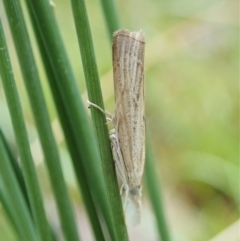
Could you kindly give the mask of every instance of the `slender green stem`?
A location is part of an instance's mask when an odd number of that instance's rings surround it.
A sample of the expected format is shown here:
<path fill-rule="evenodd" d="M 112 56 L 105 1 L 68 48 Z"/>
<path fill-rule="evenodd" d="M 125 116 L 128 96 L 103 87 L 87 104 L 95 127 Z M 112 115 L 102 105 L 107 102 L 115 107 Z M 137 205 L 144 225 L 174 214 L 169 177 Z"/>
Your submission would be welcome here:
<path fill-rule="evenodd" d="M 72 134 L 73 134 L 81 157 L 79 161 L 81 161 L 94 199 L 95 205 L 100 206 L 102 214 L 105 218 L 109 230 L 113 238 L 114 230 L 109 206 L 110 206 L 108 196 L 106 192 L 106 183 L 104 182 L 101 164 L 97 147 L 82 103 L 79 94 L 65 51 L 56 23 L 50 8 L 45 1 L 29 1 L 29 4 L 34 11 L 33 15 L 36 17 L 37 26 L 41 33 L 41 38 L 44 44 L 44 47 L 47 48 L 46 53 L 49 60 L 56 84 L 61 96 L 66 113 L 69 119 L 70 128 L 72 128 Z"/>
<path fill-rule="evenodd" d="M 0 138 L 2 138 L 4 146 L 6 150 L 14 172 L 16 176 L 18 182 L 27 205 L 30 213 L 32 214 L 31 212 L 30 203 L 27 191 L 25 182 L 22 171 L 18 163 L 16 158 L 13 153 L 1 129 L 0 130 Z"/>
<path fill-rule="evenodd" d="M 115 230 L 115 239 L 123 241 L 124 240 L 128 240 L 127 230 L 126 229 L 120 196 L 114 167 L 110 147 L 108 133 L 106 124 L 106 119 L 104 115 L 95 109 L 91 109 L 92 116 L 99 147 L 104 173 L 105 181 L 107 186 L 109 197 L 110 204 L 110 208 L 112 213 L 112 219 L 114 224 Z M 83 0 L 72 0 L 72 8 L 74 16 L 75 24 L 80 48 L 88 94 L 90 101 L 98 105 L 103 109 L 103 103 L 99 79 L 95 58 L 92 41 L 91 33 L 88 20 L 85 4 Z"/>
<path fill-rule="evenodd" d="M 64 48 L 54 17 L 48 22 L 51 17 L 47 18 L 44 16 L 52 15 L 52 12 L 49 13 L 48 9 L 41 5 L 39 7 L 37 4 L 31 5 L 31 1 L 27 1 L 29 11 L 36 36 L 47 75 L 56 106 L 69 150 L 71 155 L 77 180 L 81 190 L 83 200 L 95 235 L 95 239 L 100 241 L 105 239 L 104 237 L 100 222 L 91 192 L 91 189 L 88 182 L 87 177 L 84 171 L 84 163 L 86 158 L 81 150 L 88 148 L 84 146 L 86 137 L 75 131 L 75 124 L 71 124 L 72 117 L 72 113 L 68 112 L 69 106 L 68 98 L 64 98 L 64 96 L 78 96 L 78 93 L 73 93 L 78 90 L 65 52 L 64 53 Z M 68 83 L 68 86 L 73 86 L 73 91 L 69 88 L 64 89 L 62 86 L 61 81 Z M 52 47 L 48 42 L 48 38 L 56 38 L 54 42 L 55 48 Z M 80 115 L 87 116 L 83 108 L 78 111 L 83 111 Z M 45 29 L 42 25 L 55 28 L 53 29 Z M 86 129 L 85 123 L 82 123 L 82 129 Z M 79 146 L 76 140 L 80 140 L 82 146 Z M 91 138 L 91 134 L 87 134 L 88 138 Z M 75 97 L 77 102 L 80 100 Z M 56 26 L 52 26 L 54 22 Z M 65 74 L 67 69 L 67 77 Z M 69 95 L 65 93 L 69 91 Z M 97 161 L 97 158 L 93 159 Z M 52 34 L 56 37 L 51 36 Z M 56 49 L 56 51 L 52 50 Z"/>
<path fill-rule="evenodd" d="M 21 6 L 18 0 L 3 0 L 4 4 L 10 26 L 17 52 L 20 64 L 30 101 L 30 102 L 35 119 L 48 170 L 58 208 L 58 212 L 61 220 L 61 223 L 66 240 L 71 241 L 75 241 L 79 240 L 78 233 L 69 197 L 60 164 L 60 160 L 56 145 L 51 128 L 50 121 L 42 91 L 30 43 L 23 17 Z"/>
<path fill-rule="evenodd" d="M 6 201 L 11 209 L 11 215 L 13 215 L 14 223 L 16 225 L 19 236 L 22 241 L 26 240 L 37 241 L 39 240 L 37 235 L 34 229 L 33 223 L 29 211 L 28 213 L 27 207 L 15 176 L 12 169 L 6 150 L 3 143 L 2 138 L 0 138 L 0 173 L 3 183 L 2 188 L 4 188 L 3 192 L 5 195 Z"/>
<path fill-rule="evenodd" d="M 15 230 L 18 236 L 21 241 L 20 231 L 19 233 L 18 227 L 19 228 L 15 219 L 14 212 L 10 205 L 10 204 L 7 199 L 5 192 L 4 194 L 4 189 L 2 181 L 0 179 L 0 202 L 4 210 L 5 214 L 10 222 L 12 226 Z M 0 137 L 1 139 L 1 135 Z M 7 150 L 6 151 L 7 153 Z"/>
<path fill-rule="evenodd" d="M 28 194 L 30 200 L 31 208 L 36 226 L 42 241 L 52 241 L 50 231 L 44 209 L 39 185 L 37 178 L 37 174 L 35 170 L 34 163 L 31 153 L 29 144 L 25 125 L 19 98 L 17 91 L 16 84 L 14 78 L 9 56 L 3 31 L 1 21 L 0 22 L 0 60 L 1 64 L 0 67 L 0 71 L 7 100 L 13 126 L 16 137 L 17 142 L 23 169 L 25 176 L 27 186 Z"/>
<path fill-rule="evenodd" d="M 105 18 L 105 21 L 107 25 L 108 29 L 109 37 L 110 37 L 110 41 L 112 40 L 112 36 L 115 30 L 116 31 L 120 26 L 120 22 L 118 16 L 117 10 L 116 9 L 115 2 L 112 0 L 101 0 L 102 7 Z"/>
<path fill-rule="evenodd" d="M 148 189 L 149 195 L 155 215 L 160 240 L 165 241 L 171 241 L 167 223 L 165 216 L 163 204 L 163 198 L 161 192 L 161 187 L 159 183 L 155 169 L 156 169 L 154 162 L 154 159 L 151 147 L 150 139 L 148 135 L 147 143 L 146 158 L 146 174 L 145 178 Z"/>

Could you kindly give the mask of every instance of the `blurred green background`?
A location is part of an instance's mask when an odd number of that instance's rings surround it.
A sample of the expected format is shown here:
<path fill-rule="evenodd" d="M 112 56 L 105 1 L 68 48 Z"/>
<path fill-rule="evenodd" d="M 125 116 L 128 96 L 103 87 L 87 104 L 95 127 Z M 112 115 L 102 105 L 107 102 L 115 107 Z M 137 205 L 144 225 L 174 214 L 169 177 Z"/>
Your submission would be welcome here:
<path fill-rule="evenodd" d="M 165 209 L 173 240 L 180 241 L 236 241 L 240 240 L 239 234 L 240 224 L 239 214 L 240 204 L 239 140 L 239 1 L 205 0 L 200 1 L 180 0 L 157 1 L 153 0 L 118 0 L 116 4 L 122 27 L 133 31 L 142 29 L 146 36 L 146 117 L 151 135 L 159 181 L 163 189 Z M 3 5 L 0 0 L 0 12 L 3 23 L 26 122 L 30 140 L 49 218 L 55 229 L 60 232 L 52 195 L 38 142 L 38 138 L 36 130 L 5 15 Z M 111 48 L 99 0 L 86 1 L 97 62 L 106 109 L 113 113 L 114 107 L 111 54 Z M 87 221 L 81 199 L 73 174 L 69 155 L 59 126 L 55 109 L 30 25 L 28 24 L 41 79 L 61 157 L 64 172 L 75 208 L 80 232 L 83 240 L 91 240 Z M 55 0 L 56 6 L 54 10 L 84 103 L 86 103 L 87 97 L 81 61 L 69 0 Z M 157 234 L 154 222 L 154 215 L 147 197 L 147 189 L 143 189 L 143 220 L 139 227 L 129 229 L 131 240 L 148 241 L 157 241 Z M 17 149 L 2 85 L 0 81 L 0 125 L 14 150 Z M 17 240 L 0 206 L 0 241 Z"/>

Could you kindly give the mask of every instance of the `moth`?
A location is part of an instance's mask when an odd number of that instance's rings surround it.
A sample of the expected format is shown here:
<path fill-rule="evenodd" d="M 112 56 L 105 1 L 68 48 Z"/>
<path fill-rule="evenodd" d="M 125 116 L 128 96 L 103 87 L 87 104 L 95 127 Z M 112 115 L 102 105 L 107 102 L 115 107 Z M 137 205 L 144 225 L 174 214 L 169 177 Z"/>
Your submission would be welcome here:
<path fill-rule="evenodd" d="M 140 213 L 142 189 L 142 180 L 144 172 L 145 162 L 145 127 L 144 80 L 144 60 L 145 38 L 142 31 L 134 32 L 121 29 L 114 33 L 113 38 L 113 44 L 112 48 L 113 52 L 113 70 L 114 82 L 115 102 L 116 106 L 114 115 L 112 115 L 95 104 L 88 101 L 90 105 L 95 107 L 102 111 L 107 117 L 108 122 L 112 122 L 115 128 L 110 131 L 110 141 L 117 174 L 122 184 L 120 191 L 124 201 L 124 211 L 128 221 L 134 225 L 140 222 Z"/>

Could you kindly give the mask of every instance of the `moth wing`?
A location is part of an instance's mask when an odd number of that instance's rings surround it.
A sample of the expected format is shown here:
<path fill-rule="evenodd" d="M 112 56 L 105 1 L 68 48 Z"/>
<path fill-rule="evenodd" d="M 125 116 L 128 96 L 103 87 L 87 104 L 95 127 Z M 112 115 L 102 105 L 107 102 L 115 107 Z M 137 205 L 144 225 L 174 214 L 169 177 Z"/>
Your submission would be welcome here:
<path fill-rule="evenodd" d="M 144 36 L 142 32 L 132 32 L 121 30 L 115 33 L 113 43 L 114 83 L 116 107 L 115 116 L 115 126 L 118 137 L 119 143 L 124 161 L 126 174 L 128 179 L 129 188 L 141 185 L 141 182 L 143 174 L 145 161 L 145 122 L 144 115 L 145 111 L 144 100 Z"/>

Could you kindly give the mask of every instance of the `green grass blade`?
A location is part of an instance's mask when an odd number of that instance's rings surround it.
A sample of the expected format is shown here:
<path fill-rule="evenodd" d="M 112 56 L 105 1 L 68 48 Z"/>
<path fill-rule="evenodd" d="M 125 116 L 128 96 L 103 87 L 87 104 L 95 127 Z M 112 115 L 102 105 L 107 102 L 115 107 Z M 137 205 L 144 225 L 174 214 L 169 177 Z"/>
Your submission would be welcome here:
<path fill-rule="evenodd" d="M 35 241 L 39 241 L 38 237 L 34 229 L 32 220 L 29 213 L 25 202 L 14 174 L 6 151 L 1 137 L 0 140 L 0 172 L 3 183 L 2 188 L 4 188 L 3 192 L 9 205 L 11 209 L 11 214 L 15 216 L 13 218 L 16 226 L 19 233 L 20 238 L 22 241 L 27 240 Z"/>
<path fill-rule="evenodd" d="M 154 163 L 154 159 L 151 147 L 150 139 L 148 135 L 146 154 L 146 162 L 145 179 L 147 186 L 149 194 L 149 197 L 151 201 L 153 210 L 156 218 L 156 222 L 159 234 L 159 239 L 163 241 L 171 241 L 170 236 L 164 212 L 163 202 L 163 198 L 161 192 L 158 178 L 155 170 L 156 168 Z"/>
<path fill-rule="evenodd" d="M 2 138 L 4 146 L 4 147 L 6 150 L 10 161 L 14 172 L 20 187 L 22 193 L 26 202 L 28 209 L 29 207 L 29 212 L 31 213 L 30 205 L 30 201 L 29 200 L 27 191 L 25 182 L 22 171 L 18 163 L 16 158 L 13 153 L 9 145 L 8 144 L 6 139 L 1 129 L 0 130 L 0 138 Z"/>
<path fill-rule="evenodd" d="M 66 55 L 63 51 L 64 47 L 59 33 L 55 34 L 56 42 L 52 43 L 59 46 L 58 42 L 60 42 L 60 47 L 57 51 L 61 54 L 56 56 L 50 44 L 46 43 L 48 40 L 48 36 L 47 31 L 39 26 L 39 23 L 43 23 L 49 19 L 44 17 L 49 13 L 45 8 L 39 8 L 39 6 L 34 5 L 32 6 L 29 1 L 27 1 L 29 10 L 40 51 L 47 74 L 49 82 L 61 123 L 73 163 L 76 177 L 81 190 L 83 201 L 87 211 L 96 240 L 104 240 L 104 237 L 91 192 L 90 191 L 91 189 L 87 181 L 87 177 L 84 171 L 84 167 L 83 162 L 85 162 L 86 157 L 81 154 L 81 149 L 84 148 L 85 137 L 76 133 L 75 128 L 71 123 L 72 115 L 68 110 L 69 108 L 69 103 L 66 98 L 62 98 L 61 93 L 62 85 L 58 86 L 59 79 L 73 86 L 73 89 L 78 90 Z M 68 73 L 67 80 L 65 80 L 65 70 L 68 69 Z M 79 147 L 76 139 L 77 139 L 83 144 Z M 64 70 L 58 63 L 64 63 Z M 63 94 L 65 96 L 69 88 L 66 88 Z M 86 116 L 85 111 L 82 108 L 83 113 L 80 114 Z M 84 122 L 82 128 L 87 128 Z M 89 139 L 92 134 L 86 134 Z M 34 14 L 34 9 L 37 9 L 37 13 Z M 53 28 L 57 31 L 57 25 Z M 53 18 L 51 22 L 52 24 L 55 20 Z M 41 11 L 38 10 L 43 9 L 43 15 Z M 70 92 L 70 96 L 74 93 Z M 62 61 L 55 61 L 60 59 Z M 57 75 L 53 73 L 58 73 Z"/>
<path fill-rule="evenodd" d="M 56 80 L 57 87 L 61 95 L 69 121 L 71 127 L 78 147 L 79 153 L 83 162 L 84 169 L 89 185 L 94 196 L 95 203 L 99 205 L 109 227 L 111 224 L 111 220 L 109 212 L 109 208 L 105 185 L 103 177 L 101 164 L 95 140 L 93 138 L 93 134 L 89 125 L 89 121 L 87 117 L 82 103 L 79 94 L 69 63 L 67 59 L 61 39 L 59 35 L 57 26 L 51 10 L 47 2 L 43 1 L 29 1 L 30 6 L 34 9 L 34 14 L 38 22 L 38 27 L 44 37 L 43 39 L 45 48 L 49 48 L 46 51 L 50 60 L 51 67 Z"/>
<path fill-rule="evenodd" d="M 0 202 L 2 206 L 5 213 L 5 215 L 8 219 L 13 228 L 18 236 L 20 240 L 21 241 L 22 241 L 21 236 L 19 234 L 18 226 L 14 216 L 14 212 L 10 205 L 9 201 L 7 199 L 6 195 L 3 190 L 4 189 L 3 186 L 2 180 L 0 180 Z M 3 137 L 1 136 L 0 136 L 1 139 Z M 7 150 L 6 151 L 7 153 Z"/>
<path fill-rule="evenodd" d="M 30 43 L 23 17 L 21 7 L 19 1 L 15 0 L 3 0 L 4 4 L 13 37 L 25 83 L 26 85 L 31 105 L 38 131 L 46 162 L 52 186 L 54 192 L 62 227 L 66 240 L 71 241 L 75 241 L 79 240 L 78 234 L 70 200 L 64 180 L 62 170 L 60 164 L 60 160 L 56 145 L 51 128 L 50 121 L 42 91 Z"/>
<path fill-rule="evenodd" d="M 28 192 L 28 196 L 30 201 L 31 210 L 33 214 L 35 224 L 39 233 L 41 240 L 45 241 L 52 241 L 50 231 L 44 209 L 39 185 L 37 178 L 37 174 L 34 166 L 34 162 L 32 157 L 29 144 L 25 125 L 19 98 L 16 85 L 14 78 L 9 56 L 3 31 L 1 21 L 0 22 L 0 47 L 3 51 L 0 51 L 0 71 L 7 101 L 14 130 L 17 142 L 25 178 Z M 16 164 L 15 167 L 16 170 Z"/>
<path fill-rule="evenodd" d="M 2 140 L 10 161 L 15 175 L 23 196 L 27 205 L 29 211 L 32 216 L 32 212 L 30 206 L 30 202 L 29 200 L 25 182 L 22 171 L 15 156 L 14 155 L 5 137 L 1 129 L 0 130 L 0 138 L 2 138 Z M 53 240 L 55 241 L 57 240 L 56 235 L 52 229 L 51 230 L 51 235 Z M 0 199 L 1 201 L 1 196 Z M 5 206 L 4 207 L 5 209 Z"/>
<path fill-rule="evenodd" d="M 104 115 L 97 110 L 92 108 L 91 111 L 99 148 L 104 172 L 105 181 L 107 186 L 109 197 L 111 211 L 116 234 L 116 240 L 128 240 L 127 230 L 125 225 L 122 207 L 116 176 L 111 153 L 110 148 L 108 133 L 106 123 L 106 119 Z M 85 4 L 83 0 L 72 0 L 72 8 L 74 16 L 75 24 L 80 48 L 88 94 L 90 101 L 98 105 L 103 108 L 103 103 L 99 79 L 94 53 L 90 29 L 86 9 Z"/>
<path fill-rule="evenodd" d="M 110 41 L 112 41 L 112 37 L 114 32 L 118 29 L 119 29 L 120 25 L 120 20 L 119 22 L 118 14 L 116 9 L 115 2 L 112 0 L 101 0 L 101 3 L 105 19 L 105 21 L 107 25 L 109 35 L 110 39 Z"/>

